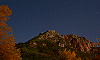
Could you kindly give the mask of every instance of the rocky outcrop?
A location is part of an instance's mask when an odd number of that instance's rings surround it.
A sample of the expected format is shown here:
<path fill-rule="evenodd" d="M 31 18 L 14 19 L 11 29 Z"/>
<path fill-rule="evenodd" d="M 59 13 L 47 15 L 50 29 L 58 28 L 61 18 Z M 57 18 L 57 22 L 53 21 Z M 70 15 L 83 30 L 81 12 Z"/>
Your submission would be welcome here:
<path fill-rule="evenodd" d="M 47 39 L 55 43 L 59 41 L 56 37 L 56 36 L 60 36 L 61 35 L 57 33 L 53 30 L 49 31 L 51 30 L 47 30 L 46 32 L 38 34 L 41 36 L 37 39 L 47 40 Z M 52 40 L 52 38 L 53 38 L 53 39 Z"/>
<path fill-rule="evenodd" d="M 59 43 L 60 48 L 61 47 L 65 47 L 64 43 Z"/>
<path fill-rule="evenodd" d="M 69 45 L 73 46 L 74 48 L 78 49 L 83 52 L 89 52 L 91 49 L 91 47 L 94 47 L 93 43 L 89 41 L 84 37 L 78 37 L 77 35 L 71 34 L 69 35 L 61 35 L 62 37 L 63 38 L 69 42 Z"/>
<path fill-rule="evenodd" d="M 71 46 L 71 48 L 77 49 L 85 53 L 85 52 L 89 52 L 91 50 L 91 47 L 94 47 L 93 43 L 87 40 L 85 37 L 78 37 L 77 35 L 74 34 L 70 34 L 70 35 L 61 35 L 57 33 L 53 30 L 50 31 L 50 30 L 48 30 L 45 32 L 44 33 L 42 32 L 39 34 L 39 38 L 37 39 L 48 40 L 54 43 L 58 43 L 58 46 L 60 46 L 60 47 L 65 47 L 66 43 Z M 45 45 L 44 43 L 43 45 Z M 59 43 L 58 42 L 59 42 Z"/>
<path fill-rule="evenodd" d="M 34 46 L 39 45 L 35 42 L 30 42 L 30 45 L 28 46 L 35 48 L 37 48 Z"/>

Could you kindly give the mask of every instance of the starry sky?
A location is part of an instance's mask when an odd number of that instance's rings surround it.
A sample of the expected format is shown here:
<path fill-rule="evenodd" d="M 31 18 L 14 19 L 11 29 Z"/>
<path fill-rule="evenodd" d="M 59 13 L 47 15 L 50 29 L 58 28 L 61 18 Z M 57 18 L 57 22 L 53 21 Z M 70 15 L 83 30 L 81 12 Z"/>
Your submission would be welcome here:
<path fill-rule="evenodd" d="M 11 15 L 9 20 L 6 22 L 8 26 L 12 26 L 13 35 L 15 38 L 16 43 L 21 42 L 25 42 L 29 40 L 34 37 L 39 35 L 39 33 L 44 32 L 48 30 L 54 30 L 61 35 L 63 34 L 66 35 L 70 34 L 74 34 L 80 37 L 84 37 L 90 41 L 92 42 L 96 42 L 96 38 L 99 39 L 100 37 L 100 0 L 0 0 L 0 6 L 4 4 L 4 5 L 8 5 L 9 9 L 12 10 L 12 15 Z"/>

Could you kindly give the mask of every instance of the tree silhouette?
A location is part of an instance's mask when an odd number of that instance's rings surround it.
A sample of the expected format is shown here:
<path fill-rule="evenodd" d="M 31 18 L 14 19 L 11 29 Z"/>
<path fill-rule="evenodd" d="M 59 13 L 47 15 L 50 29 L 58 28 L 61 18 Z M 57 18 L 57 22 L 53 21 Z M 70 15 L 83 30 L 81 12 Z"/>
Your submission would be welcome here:
<path fill-rule="evenodd" d="M 0 60 L 19 60 L 23 59 L 19 56 L 21 56 L 20 53 L 20 49 L 17 49 L 15 46 L 15 41 L 13 36 L 11 27 L 8 27 L 6 23 L 6 20 L 11 18 L 7 16 L 10 16 L 12 12 L 11 9 L 10 11 L 7 5 L 6 6 L 4 5 L 1 6 L 0 7 Z"/>

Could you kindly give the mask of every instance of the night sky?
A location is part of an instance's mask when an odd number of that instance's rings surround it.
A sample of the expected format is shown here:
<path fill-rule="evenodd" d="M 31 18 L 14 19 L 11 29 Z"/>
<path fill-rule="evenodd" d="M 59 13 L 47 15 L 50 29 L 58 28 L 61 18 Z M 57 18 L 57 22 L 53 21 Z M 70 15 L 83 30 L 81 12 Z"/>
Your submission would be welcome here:
<path fill-rule="evenodd" d="M 96 38 L 100 39 L 100 0 L 0 0 L 0 6 L 4 4 L 4 5 L 8 5 L 8 6 L 12 11 L 12 15 L 11 15 L 9 20 L 6 22 L 8 26 L 14 26 L 12 27 L 13 33 L 13 35 L 15 38 L 16 43 L 21 42 L 25 42 L 36 36 L 38 36 L 39 33 L 44 32 L 48 30 L 54 30 L 61 35 L 63 34 L 66 35 L 70 34 L 74 34 L 80 37 L 84 37 L 90 41 L 92 42 L 96 42 Z"/>

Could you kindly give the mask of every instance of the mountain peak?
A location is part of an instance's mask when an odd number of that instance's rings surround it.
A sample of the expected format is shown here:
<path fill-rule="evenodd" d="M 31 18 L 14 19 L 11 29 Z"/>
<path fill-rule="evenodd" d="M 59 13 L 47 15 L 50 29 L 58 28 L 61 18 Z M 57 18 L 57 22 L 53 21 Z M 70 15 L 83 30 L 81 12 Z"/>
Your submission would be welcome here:
<path fill-rule="evenodd" d="M 60 60 L 56 58 L 60 57 L 59 56 L 58 53 L 58 49 L 62 50 L 63 49 L 67 48 L 68 50 L 75 51 L 79 57 L 80 56 L 83 60 L 86 60 L 91 53 L 94 57 L 94 53 L 97 52 L 97 48 L 93 45 L 93 43 L 89 41 L 84 37 L 80 37 L 74 34 L 65 35 L 61 35 L 55 32 L 55 30 L 47 30 L 46 32 L 42 32 L 37 36 L 24 43 L 19 43 L 15 46 L 17 46 L 17 48 L 21 48 L 21 52 L 24 59 L 25 60 L 26 56 L 29 55 L 31 55 L 27 58 L 29 58 L 28 60 L 30 59 L 30 56 L 35 59 L 36 57 L 37 56 L 41 58 L 41 56 L 45 58 L 45 57 L 49 56 L 50 59 L 52 56 L 52 59 L 55 55 L 55 59 Z M 39 59 L 38 57 L 37 59 Z M 90 57 L 91 59 L 91 56 Z"/>
<path fill-rule="evenodd" d="M 70 47 L 76 49 L 77 49 L 85 53 L 85 52 L 89 52 L 91 49 L 91 47 L 94 47 L 93 43 L 89 41 L 84 37 L 80 37 L 74 34 L 65 35 L 61 35 L 55 32 L 55 30 L 47 30 L 47 31 L 43 33 L 42 31 L 37 37 L 38 38 L 33 40 L 39 40 L 37 41 L 42 40 L 47 40 L 57 44 L 59 45 L 57 46 L 64 47 L 68 45 L 72 46 Z"/>
<path fill-rule="evenodd" d="M 61 35 L 57 33 L 56 34 L 55 30 L 50 30 L 52 31 L 48 30 L 47 31 L 43 33 L 42 31 L 39 35 L 40 36 L 39 39 L 43 39 L 52 38 L 58 35 L 59 36 Z"/>

